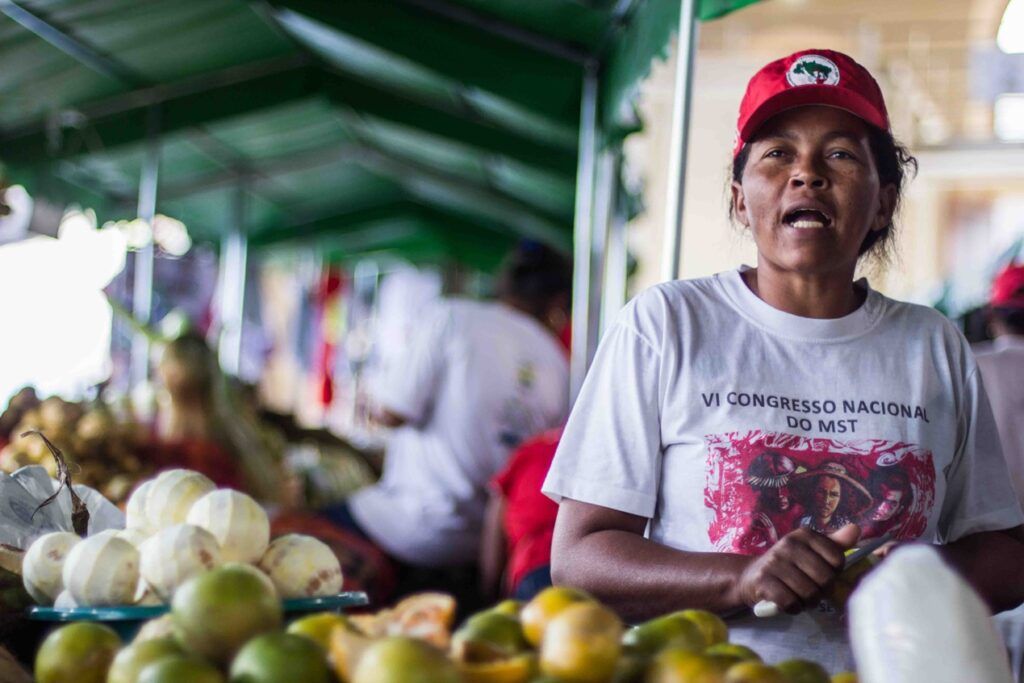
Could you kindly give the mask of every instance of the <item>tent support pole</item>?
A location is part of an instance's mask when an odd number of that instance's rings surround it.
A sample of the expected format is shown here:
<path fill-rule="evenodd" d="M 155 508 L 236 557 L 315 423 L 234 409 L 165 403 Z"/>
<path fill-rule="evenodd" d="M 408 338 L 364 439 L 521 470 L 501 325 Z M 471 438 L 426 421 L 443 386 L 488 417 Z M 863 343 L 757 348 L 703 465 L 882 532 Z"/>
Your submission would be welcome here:
<path fill-rule="evenodd" d="M 247 192 L 245 186 L 241 184 L 236 187 L 230 232 L 222 238 L 220 258 L 220 295 L 218 305 L 221 327 L 219 335 L 218 354 L 221 367 L 228 374 L 238 377 L 241 367 L 242 335 L 243 330 L 248 248 L 248 240 L 245 231 Z"/>
<path fill-rule="evenodd" d="M 573 403 L 582 385 L 589 364 L 591 340 L 591 267 L 594 226 L 594 200 L 597 157 L 597 120 L 598 64 L 591 62 L 585 66 L 582 88 L 579 147 L 575 199 L 574 244 L 574 264 L 572 306 L 572 344 L 570 362 L 570 399 Z"/>
<path fill-rule="evenodd" d="M 609 327 L 622 306 L 626 303 L 628 259 L 626 233 L 626 218 L 621 207 L 614 203 L 610 206 L 610 213 L 607 225 L 606 250 L 604 266 L 604 289 L 602 295 L 601 322 L 600 328 L 602 335 Z M 612 157 L 612 172 L 617 179 L 621 165 L 621 151 L 615 151 Z"/>
<path fill-rule="evenodd" d="M 681 236 L 685 197 L 686 165 L 688 153 L 689 131 L 695 58 L 697 50 L 697 0 L 682 0 L 678 33 L 676 70 L 667 200 L 663 240 L 662 269 L 662 281 L 677 279 L 680 274 Z"/>
<path fill-rule="evenodd" d="M 613 150 L 602 150 L 598 156 L 596 174 L 595 207 L 591 267 L 592 296 L 590 302 L 589 316 L 591 345 L 588 351 L 588 366 L 593 360 L 597 345 L 603 333 L 603 307 L 607 294 L 606 290 L 611 231 L 616 202 L 617 176 L 617 153 Z"/>
<path fill-rule="evenodd" d="M 140 180 L 137 213 L 138 217 L 152 229 L 155 216 L 159 177 L 160 153 L 160 117 L 158 108 L 152 106 L 147 112 L 147 141 Z M 155 247 L 151 238 L 148 244 L 135 253 L 132 310 L 134 316 L 142 325 L 150 325 L 152 316 Z M 151 350 L 149 338 L 139 332 L 135 332 L 132 338 L 131 361 L 131 386 L 136 386 L 148 380 Z"/>

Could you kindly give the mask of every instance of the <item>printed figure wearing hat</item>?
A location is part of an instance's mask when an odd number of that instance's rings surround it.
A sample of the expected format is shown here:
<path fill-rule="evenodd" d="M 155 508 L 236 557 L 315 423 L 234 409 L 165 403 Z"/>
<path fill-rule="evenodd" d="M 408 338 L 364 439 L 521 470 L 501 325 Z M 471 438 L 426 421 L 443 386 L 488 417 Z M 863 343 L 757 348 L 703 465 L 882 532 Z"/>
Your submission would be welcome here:
<path fill-rule="evenodd" d="M 804 500 L 805 507 L 811 513 L 800 519 L 799 527 L 825 534 L 833 533 L 852 521 L 860 513 L 871 505 L 871 496 L 864 486 L 848 474 L 846 467 L 836 462 L 826 462 L 820 468 L 795 475 L 793 479 L 798 492 Z"/>

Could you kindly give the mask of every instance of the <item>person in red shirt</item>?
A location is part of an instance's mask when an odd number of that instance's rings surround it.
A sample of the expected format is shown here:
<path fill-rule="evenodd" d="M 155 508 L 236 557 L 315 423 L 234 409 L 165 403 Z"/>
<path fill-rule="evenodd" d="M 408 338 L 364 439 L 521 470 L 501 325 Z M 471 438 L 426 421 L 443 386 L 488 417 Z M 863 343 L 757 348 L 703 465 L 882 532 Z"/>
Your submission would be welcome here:
<path fill-rule="evenodd" d="M 480 564 L 482 587 L 486 597 L 494 598 L 500 593 L 522 600 L 528 600 L 544 588 L 551 585 L 550 566 L 551 543 L 558 506 L 540 491 L 561 437 L 562 428 L 546 431 L 526 441 L 514 451 L 505 468 L 492 480 L 492 494 L 485 519 Z"/>

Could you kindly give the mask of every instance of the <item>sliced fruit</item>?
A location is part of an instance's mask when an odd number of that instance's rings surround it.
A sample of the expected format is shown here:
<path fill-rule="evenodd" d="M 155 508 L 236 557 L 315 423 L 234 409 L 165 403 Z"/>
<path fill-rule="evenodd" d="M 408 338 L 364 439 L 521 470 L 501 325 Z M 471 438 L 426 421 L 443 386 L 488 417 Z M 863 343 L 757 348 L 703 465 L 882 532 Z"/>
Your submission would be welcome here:
<path fill-rule="evenodd" d="M 441 593 L 423 593 L 408 597 L 397 604 L 393 609 L 380 612 L 375 615 L 351 618 L 353 624 L 367 635 L 376 637 L 402 635 L 424 640 L 442 649 L 448 649 L 451 637 L 451 628 L 455 617 L 456 603 L 452 596 Z"/>
<path fill-rule="evenodd" d="M 387 625 L 390 619 L 391 610 L 382 610 L 376 613 L 352 615 L 348 617 L 350 624 L 361 633 L 367 636 L 375 638 L 382 637 L 387 635 Z"/>
<path fill-rule="evenodd" d="M 300 618 L 290 624 L 285 631 L 289 633 L 299 635 L 309 638 L 322 647 L 326 651 L 330 649 L 331 635 L 335 627 L 339 627 L 350 630 L 351 626 L 345 616 L 332 612 L 323 612 Z"/>
<path fill-rule="evenodd" d="M 338 679 L 346 683 L 351 683 L 355 671 L 364 654 L 377 639 L 338 625 L 331 631 L 329 646 L 330 658 Z"/>

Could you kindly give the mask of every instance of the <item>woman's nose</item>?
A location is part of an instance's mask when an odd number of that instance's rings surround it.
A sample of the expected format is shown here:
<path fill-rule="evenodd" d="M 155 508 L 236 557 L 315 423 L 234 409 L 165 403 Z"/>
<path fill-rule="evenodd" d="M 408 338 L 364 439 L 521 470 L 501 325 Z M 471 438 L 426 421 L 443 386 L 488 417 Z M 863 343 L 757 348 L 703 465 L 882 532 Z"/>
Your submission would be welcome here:
<path fill-rule="evenodd" d="M 828 185 L 828 181 L 826 175 L 811 161 L 804 161 L 795 167 L 791 176 L 790 184 L 795 187 L 802 187 L 807 186 L 817 189 L 825 189 Z"/>

